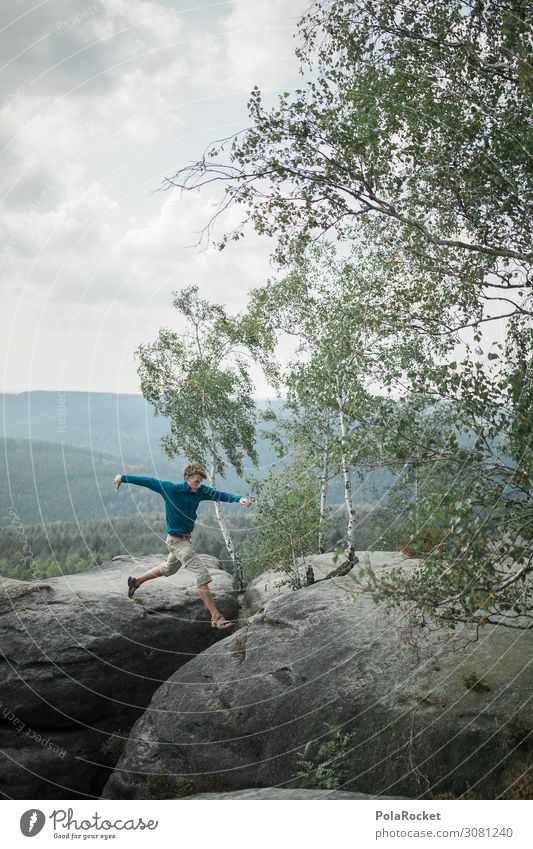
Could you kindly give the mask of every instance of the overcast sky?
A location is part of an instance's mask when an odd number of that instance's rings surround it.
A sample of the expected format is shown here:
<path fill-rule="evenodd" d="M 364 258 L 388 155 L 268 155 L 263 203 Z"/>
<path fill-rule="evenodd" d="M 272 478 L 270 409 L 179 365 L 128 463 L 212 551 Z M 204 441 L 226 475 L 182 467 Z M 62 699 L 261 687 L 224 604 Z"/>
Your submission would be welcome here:
<path fill-rule="evenodd" d="M 235 311 L 245 304 L 247 291 L 273 275 L 268 260 L 271 244 L 253 234 L 222 252 L 191 247 L 211 214 L 215 197 L 206 192 L 183 196 L 155 191 L 163 178 L 201 155 L 208 142 L 247 126 L 246 101 L 255 83 L 272 99 L 279 91 L 297 87 L 300 82 L 293 38 L 298 17 L 307 5 L 299 0 L 250 0 L 210 3 L 175 0 L 44 0 L 37 2 L 1 0 L 0 178 L 2 199 L 0 243 L 2 302 L 0 330 L 4 391 L 13 392 L 40 389 L 139 392 L 133 349 L 154 339 L 160 326 L 178 326 L 170 306 L 172 290 L 197 282 L 202 295 Z M 255 374 L 258 398 L 270 393 L 259 373 Z"/>

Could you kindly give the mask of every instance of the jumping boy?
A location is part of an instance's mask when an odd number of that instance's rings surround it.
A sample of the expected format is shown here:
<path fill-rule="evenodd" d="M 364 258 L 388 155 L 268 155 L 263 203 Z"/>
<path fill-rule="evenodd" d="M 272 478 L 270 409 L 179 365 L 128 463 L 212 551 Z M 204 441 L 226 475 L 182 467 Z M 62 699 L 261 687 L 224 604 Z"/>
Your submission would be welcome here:
<path fill-rule="evenodd" d="M 196 574 L 196 589 L 211 615 L 211 626 L 221 630 L 232 627 L 233 623 L 226 620 L 218 610 L 208 586 L 212 579 L 206 567 L 195 553 L 190 541 L 196 518 L 199 502 L 206 500 L 239 503 L 249 507 L 252 503 L 249 498 L 217 490 L 203 483 L 207 476 L 206 470 L 199 463 L 188 463 L 183 470 L 184 480 L 180 483 L 162 480 L 151 477 L 117 474 L 113 481 L 117 490 L 122 483 L 136 484 L 150 489 L 160 494 L 165 499 L 167 533 L 166 542 L 169 552 L 166 563 L 160 566 L 156 566 L 139 577 L 128 577 L 128 595 L 131 599 L 135 592 L 145 581 L 162 576 L 171 576 L 183 566 Z"/>

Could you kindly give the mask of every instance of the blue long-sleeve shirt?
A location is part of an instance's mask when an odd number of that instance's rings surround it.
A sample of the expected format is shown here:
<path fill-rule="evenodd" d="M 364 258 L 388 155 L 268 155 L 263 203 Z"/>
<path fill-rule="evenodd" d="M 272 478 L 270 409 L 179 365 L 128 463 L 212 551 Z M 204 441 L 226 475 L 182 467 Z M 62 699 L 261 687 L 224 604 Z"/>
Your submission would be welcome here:
<path fill-rule="evenodd" d="M 185 480 L 179 483 L 144 476 L 122 475 L 120 481 L 146 487 L 161 495 L 165 499 L 167 533 L 192 533 L 197 515 L 197 510 L 200 502 L 206 500 L 228 502 L 236 502 L 240 501 L 241 496 L 221 491 L 202 483 L 195 493 Z"/>

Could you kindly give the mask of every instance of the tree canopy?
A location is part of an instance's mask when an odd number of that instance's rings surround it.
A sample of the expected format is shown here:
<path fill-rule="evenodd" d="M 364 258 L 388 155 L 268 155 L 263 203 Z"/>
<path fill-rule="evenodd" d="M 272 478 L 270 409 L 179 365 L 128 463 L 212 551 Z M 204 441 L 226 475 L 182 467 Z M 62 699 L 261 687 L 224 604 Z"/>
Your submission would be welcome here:
<path fill-rule="evenodd" d="M 251 126 L 231 138 L 212 144 L 198 163 L 179 170 L 165 185 L 192 188 L 222 181 L 225 192 L 219 210 L 236 201 L 244 206 L 243 224 L 250 220 L 258 231 L 278 238 L 278 258 L 286 259 L 288 247 L 297 235 L 305 242 L 329 231 L 340 232 L 365 217 L 396 225 L 407 250 L 425 261 L 459 268 L 478 284 L 492 274 L 505 287 L 524 285 L 525 264 L 532 257 L 529 234 L 530 104 L 533 76 L 530 64 L 530 5 L 524 0 L 480 0 L 466 4 L 460 0 L 423 0 L 415 5 L 393 0 L 317 0 L 300 22 L 300 56 L 305 84 L 294 92 L 284 92 L 273 107 L 265 107 L 260 90 L 255 87 L 248 102 Z M 225 236 L 222 243 L 243 233 L 241 227 Z"/>

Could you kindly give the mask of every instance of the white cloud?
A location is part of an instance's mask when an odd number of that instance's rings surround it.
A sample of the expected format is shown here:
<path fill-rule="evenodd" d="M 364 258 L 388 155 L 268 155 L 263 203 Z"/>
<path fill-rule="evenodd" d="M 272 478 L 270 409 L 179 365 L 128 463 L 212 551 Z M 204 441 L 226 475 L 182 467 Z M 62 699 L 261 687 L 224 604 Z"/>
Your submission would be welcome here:
<path fill-rule="evenodd" d="M 286 85 L 288 80 L 296 79 L 298 63 L 294 55 L 294 34 L 297 21 L 309 3 L 302 0 L 287 4 L 285 0 L 252 0 L 254 1 L 229 4 L 229 11 L 223 16 L 217 32 L 202 38 L 195 44 L 194 53 L 198 66 L 197 85 L 206 86 L 216 91 L 233 90 L 250 91 L 255 84 L 266 90 Z"/>
<path fill-rule="evenodd" d="M 56 385 L 62 345 L 72 311 L 80 311 L 76 326 L 76 343 L 60 378 L 68 388 L 138 391 L 133 352 L 139 343 L 154 337 L 161 324 L 177 321 L 170 307 L 172 290 L 197 282 L 203 295 L 237 310 L 244 306 L 247 291 L 270 275 L 268 240 L 260 240 L 253 234 L 221 251 L 191 247 L 214 211 L 215 199 L 207 194 L 151 194 L 163 176 L 201 153 L 209 140 L 222 134 L 218 126 L 242 122 L 246 98 L 227 94 L 257 84 L 264 88 L 287 85 L 296 68 L 291 33 L 299 9 L 264 0 L 201 7 L 184 12 L 172 0 L 106 0 L 84 16 L 91 3 L 52 0 L 7 28 L 5 92 L 1 105 L 0 188 L 4 212 L 0 226 L 0 260 L 5 282 L 1 340 L 5 388 L 13 392 Z M 20 5 L 4 0 L 4 20 L 20 16 Z M 227 230 L 240 220 L 240 209 L 229 210 L 222 224 Z"/>

